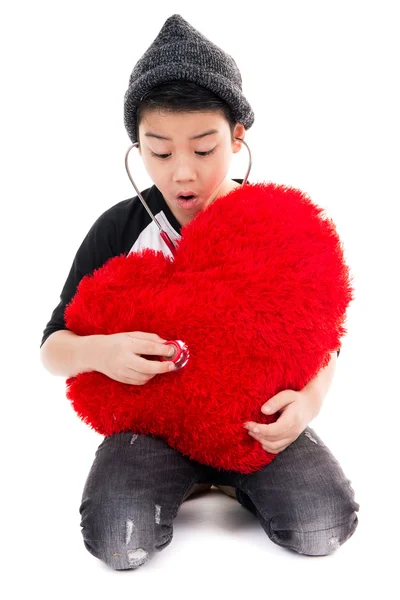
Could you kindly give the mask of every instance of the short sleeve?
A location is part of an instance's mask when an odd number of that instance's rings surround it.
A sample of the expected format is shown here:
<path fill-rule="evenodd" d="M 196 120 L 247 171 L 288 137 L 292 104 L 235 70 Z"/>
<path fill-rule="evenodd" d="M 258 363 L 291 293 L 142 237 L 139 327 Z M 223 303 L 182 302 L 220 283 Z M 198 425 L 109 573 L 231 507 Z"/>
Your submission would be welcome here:
<path fill-rule="evenodd" d="M 66 280 L 60 295 L 60 300 L 58 304 L 54 309 L 50 319 L 47 324 L 43 332 L 40 348 L 51 334 L 58 330 L 68 329 L 65 324 L 64 313 L 66 306 L 75 294 L 79 283 L 84 276 L 99 268 L 110 258 L 115 255 L 118 250 L 115 243 L 115 223 L 107 217 L 107 213 L 103 213 L 91 227 L 78 249 Z"/>

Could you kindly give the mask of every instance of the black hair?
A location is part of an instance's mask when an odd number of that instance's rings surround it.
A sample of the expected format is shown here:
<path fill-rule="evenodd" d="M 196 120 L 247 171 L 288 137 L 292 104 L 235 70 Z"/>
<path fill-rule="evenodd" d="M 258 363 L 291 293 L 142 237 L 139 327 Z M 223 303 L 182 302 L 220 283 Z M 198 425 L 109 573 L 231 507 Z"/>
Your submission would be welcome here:
<path fill-rule="evenodd" d="M 152 88 L 140 101 L 137 112 L 137 130 L 139 130 L 139 125 L 144 115 L 145 109 L 154 109 L 177 113 L 183 112 L 216 111 L 222 113 L 229 125 L 231 133 L 232 141 L 235 127 L 237 123 L 234 119 L 229 105 L 221 98 L 208 89 L 191 82 L 182 80 L 175 80 L 177 81 L 164 82 Z"/>

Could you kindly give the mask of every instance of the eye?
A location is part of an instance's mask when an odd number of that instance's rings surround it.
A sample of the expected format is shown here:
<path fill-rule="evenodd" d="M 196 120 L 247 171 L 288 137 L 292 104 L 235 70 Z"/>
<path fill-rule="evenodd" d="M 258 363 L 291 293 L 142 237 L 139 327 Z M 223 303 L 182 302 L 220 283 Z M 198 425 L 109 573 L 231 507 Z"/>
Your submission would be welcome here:
<path fill-rule="evenodd" d="M 169 154 L 157 154 L 152 151 L 150 151 L 152 156 L 162 159 L 165 159 L 169 157 L 171 155 Z M 209 151 L 205 152 L 196 152 L 196 154 L 203 157 L 211 155 L 214 152 L 215 148 L 214 148 Z"/>
<path fill-rule="evenodd" d="M 170 155 L 166 154 L 157 154 L 151 151 L 150 151 L 152 156 L 163 159 L 167 158 Z"/>
<path fill-rule="evenodd" d="M 214 152 L 215 148 L 214 148 L 209 151 L 205 152 L 197 152 L 195 153 L 201 156 L 206 156 L 210 155 Z"/>

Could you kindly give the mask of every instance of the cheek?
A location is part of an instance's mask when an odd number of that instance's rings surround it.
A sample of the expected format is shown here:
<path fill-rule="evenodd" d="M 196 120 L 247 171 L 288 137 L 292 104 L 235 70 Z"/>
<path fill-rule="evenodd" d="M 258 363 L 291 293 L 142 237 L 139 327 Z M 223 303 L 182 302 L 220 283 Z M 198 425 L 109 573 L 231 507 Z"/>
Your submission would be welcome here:
<path fill-rule="evenodd" d="M 228 170 L 230 165 L 231 161 L 232 154 L 225 152 L 221 150 L 221 151 L 216 158 L 215 156 L 214 162 L 213 162 L 215 170 L 219 172 L 226 171 Z"/>
<path fill-rule="evenodd" d="M 162 180 L 165 175 L 166 171 L 165 166 L 159 164 L 151 158 L 143 158 L 143 163 L 146 170 L 149 175 L 153 181 L 157 184 L 158 181 Z"/>

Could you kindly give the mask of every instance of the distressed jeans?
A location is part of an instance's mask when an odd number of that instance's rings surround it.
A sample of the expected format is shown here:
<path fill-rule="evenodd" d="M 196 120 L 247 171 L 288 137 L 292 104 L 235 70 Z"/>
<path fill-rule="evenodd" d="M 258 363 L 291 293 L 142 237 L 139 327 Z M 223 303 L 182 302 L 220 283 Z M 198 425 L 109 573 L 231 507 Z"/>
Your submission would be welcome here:
<path fill-rule="evenodd" d="M 195 485 L 207 483 L 234 487 L 238 503 L 254 514 L 271 541 L 292 551 L 311 556 L 329 555 L 353 535 L 358 523 L 357 512 L 360 506 L 354 499 L 354 491 L 338 462 L 313 429 L 307 427 L 301 435 L 269 464 L 255 473 L 244 475 L 234 471 L 216 469 L 189 459 L 160 439 L 150 436 L 126 432 L 105 437 L 96 451 L 95 458 L 84 487 L 80 509 L 82 533 L 85 547 L 93 555 L 115 570 L 135 569 L 147 562 L 154 554 L 169 545 L 173 535 L 173 522 L 182 503 Z"/>

